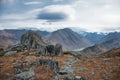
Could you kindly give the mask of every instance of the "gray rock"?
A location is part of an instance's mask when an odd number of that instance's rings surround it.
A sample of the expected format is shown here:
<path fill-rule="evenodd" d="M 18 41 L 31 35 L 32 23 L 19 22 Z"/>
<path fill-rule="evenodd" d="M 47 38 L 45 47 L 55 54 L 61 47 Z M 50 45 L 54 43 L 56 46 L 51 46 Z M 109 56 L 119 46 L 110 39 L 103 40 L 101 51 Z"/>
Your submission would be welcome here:
<path fill-rule="evenodd" d="M 60 44 L 56 44 L 55 47 L 55 54 L 60 56 L 61 55 L 63 54 L 62 47 L 62 45 Z"/>
<path fill-rule="evenodd" d="M 47 45 L 46 48 L 48 55 L 54 56 L 55 54 L 55 50 L 54 45 Z"/>
<path fill-rule="evenodd" d="M 86 66 L 85 66 L 80 66 L 79 70 L 83 71 L 88 69 L 87 68 Z"/>
<path fill-rule="evenodd" d="M 14 70 L 16 74 L 20 73 L 24 71 L 24 67 L 23 64 L 19 63 L 20 64 L 16 63 L 14 66 Z"/>
<path fill-rule="evenodd" d="M 59 66 L 57 61 L 55 61 L 47 59 L 39 59 L 41 58 L 37 59 L 37 60 L 39 63 L 39 65 L 47 65 L 56 73 L 60 72 L 59 71 Z"/>
<path fill-rule="evenodd" d="M 0 68 L 1 68 L 5 65 L 3 63 L 0 63 Z"/>
<path fill-rule="evenodd" d="M 5 53 L 4 56 L 11 56 L 17 53 L 17 51 L 9 51 Z"/>
<path fill-rule="evenodd" d="M 110 61 L 110 58 L 103 58 L 102 60 L 106 62 Z"/>
<path fill-rule="evenodd" d="M 20 41 L 22 45 L 25 45 L 27 49 L 37 49 L 41 47 L 39 46 L 45 46 L 46 45 L 42 39 L 37 33 L 30 31 L 22 35 L 21 40 L 22 41 Z"/>
<path fill-rule="evenodd" d="M 33 53 L 33 55 L 40 54 L 38 55 L 42 55 L 46 56 L 44 55 L 55 56 L 59 56 L 63 54 L 62 50 L 62 46 L 59 44 L 55 45 L 57 46 L 52 45 L 42 46 L 40 47 L 39 51 L 29 53 L 32 55 Z"/>
<path fill-rule="evenodd" d="M 66 76 L 62 79 L 65 80 L 86 80 L 86 79 L 80 76 Z"/>
<path fill-rule="evenodd" d="M 93 71 L 89 73 L 93 74 L 91 75 L 94 75 L 96 73 Z"/>
<path fill-rule="evenodd" d="M 32 69 L 31 67 L 29 71 L 26 71 L 16 75 L 15 76 L 13 79 L 14 80 L 25 80 L 29 78 L 33 78 L 31 77 L 35 76 L 34 70 L 32 66 Z"/>
<path fill-rule="evenodd" d="M 51 80 L 59 80 L 57 76 L 56 76 Z"/>
<path fill-rule="evenodd" d="M 67 71 L 63 70 L 59 70 L 58 74 L 61 75 L 67 75 L 69 73 Z"/>

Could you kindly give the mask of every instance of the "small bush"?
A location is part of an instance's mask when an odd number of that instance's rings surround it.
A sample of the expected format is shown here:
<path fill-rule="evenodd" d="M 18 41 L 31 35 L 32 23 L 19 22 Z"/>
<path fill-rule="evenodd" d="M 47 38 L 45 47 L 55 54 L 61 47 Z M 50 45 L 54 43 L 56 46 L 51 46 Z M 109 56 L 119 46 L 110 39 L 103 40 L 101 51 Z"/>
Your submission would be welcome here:
<path fill-rule="evenodd" d="M 69 54 L 70 56 L 72 53 L 68 51 L 62 53 L 67 55 Z"/>
<path fill-rule="evenodd" d="M 62 53 L 66 55 L 71 55 L 75 57 L 76 57 L 74 53 L 67 51 Z"/>
<path fill-rule="evenodd" d="M 4 56 L 5 52 L 1 51 L 0 52 L 0 56 Z"/>

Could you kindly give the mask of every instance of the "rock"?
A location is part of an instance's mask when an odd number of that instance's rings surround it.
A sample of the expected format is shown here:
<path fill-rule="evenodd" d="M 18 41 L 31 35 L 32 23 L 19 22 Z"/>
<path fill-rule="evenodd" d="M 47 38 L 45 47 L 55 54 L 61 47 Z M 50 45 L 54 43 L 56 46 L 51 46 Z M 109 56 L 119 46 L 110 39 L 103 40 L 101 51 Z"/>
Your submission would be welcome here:
<path fill-rule="evenodd" d="M 5 53 L 4 56 L 11 56 L 17 53 L 17 51 L 9 51 Z"/>
<path fill-rule="evenodd" d="M 32 52 L 29 54 L 33 54 L 48 55 L 53 56 L 58 55 L 62 55 L 62 46 L 60 44 L 56 44 L 56 46 L 52 45 L 47 45 L 37 33 L 33 32 L 28 32 L 24 34 L 21 38 L 21 45 L 24 47 L 21 47 L 25 49 L 23 50 L 28 49 L 28 50 L 31 49 L 35 49 L 39 50 L 36 52 Z"/>
<path fill-rule="evenodd" d="M 61 71 L 59 71 L 58 74 L 61 75 L 67 75 L 69 73 L 63 70 Z"/>
<path fill-rule="evenodd" d="M 40 53 L 37 51 L 33 52 L 28 53 L 31 55 L 36 55 Z"/>
<path fill-rule="evenodd" d="M 0 68 L 2 68 L 4 66 L 3 63 L 0 63 Z"/>
<path fill-rule="evenodd" d="M 32 69 L 31 67 L 29 71 L 26 71 L 16 75 L 15 76 L 13 79 L 14 80 L 25 80 L 29 78 L 33 78 L 31 77 L 35 76 L 34 70 L 32 66 Z"/>
<path fill-rule="evenodd" d="M 108 77 L 109 76 L 109 72 L 105 71 L 103 74 L 104 77 Z"/>
<path fill-rule="evenodd" d="M 79 76 L 75 76 L 75 79 L 73 80 L 85 80 L 83 77 Z"/>
<path fill-rule="evenodd" d="M 93 75 L 96 73 L 93 71 L 89 72 Z"/>
<path fill-rule="evenodd" d="M 14 66 L 14 70 L 16 74 L 23 72 L 23 68 L 24 68 L 22 64 L 18 64 Z"/>
<path fill-rule="evenodd" d="M 51 80 L 59 80 L 57 76 L 56 76 Z"/>
<path fill-rule="evenodd" d="M 50 55 L 54 56 L 55 55 L 55 51 L 54 48 L 55 50 L 54 45 L 48 45 L 46 46 L 47 54 Z"/>
<path fill-rule="evenodd" d="M 82 71 L 89 69 L 85 66 L 80 66 L 79 70 Z"/>
<path fill-rule="evenodd" d="M 87 80 L 83 78 L 84 77 L 78 76 L 66 76 L 62 79 L 65 80 Z"/>
<path fill-rule="evenodd" d="M 46 45 L 44 41 L 42 39 L 37 33 L 30 31 L 28 32 L 23 35 L 22 34 L 21 40 L 22 41 L 20 41 L 23 46 L 24 44 L 26 48 L 29 49 L 38 49 L 42 47 L 40 46 L 45 46 Z"/>
<path fill-rule="evenodd" d="M 82 77 L 80 76 L 75 76 L 76 79 L 80 79 Z"/>
<path fill-rule="evenodd" d="M 63 80 L 73 80 L 68 77 L 64 77 Z"/>
<path fill-rule="evenodd" d="M 110 58 L 103 58 L 102 60 L 106 62 L 110 61 Z"/>
<path fill-rule="evenodd" d="M 62 47 L 62 45 L 60 44 L 56 44 L 55 47 L 55 54 L 60 56 L 61 55 L 63 54 Z"/>
<path fill-rule="evenodd" d="M 12 46 L 11 45 L 10 50 L 20 52 L 26 50 L 25 46 L 26 48 L 26 46 L 21 44 L 17 44 L 17 45 Z"/>
<path fill-rule="evenodd" d="M 59 66 L 57 61 L 55 61 L 47 59 L 39 59 L 41 58 L 37 59 L 37 60 L 39 63 L 39 65 L 47 65 L 56 73 L 60 72 L 59 71 Z"/>
<path fill-rule="evenodd" d="M 52 45 L 42 46 L 41 47 L 39 50 L 39 51 L 32 52 L 30 53 L 31 55 L 34 54 L 34 55 L 37 54 L 42 55 L 46 56 L 44 55 L 55 56 L 59 56 L 63 54 L 62 50 L 62 46 L 59 44 L 55 45 L 57 46 Z"/>

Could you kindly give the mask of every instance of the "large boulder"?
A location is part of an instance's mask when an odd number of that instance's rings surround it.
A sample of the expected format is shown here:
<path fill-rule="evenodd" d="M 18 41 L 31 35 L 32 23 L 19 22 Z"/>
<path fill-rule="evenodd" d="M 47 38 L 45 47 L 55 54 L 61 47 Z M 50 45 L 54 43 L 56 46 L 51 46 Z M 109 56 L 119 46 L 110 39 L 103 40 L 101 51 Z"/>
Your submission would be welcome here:
<path fill-rule="evenodd" d="M 55 50 L 54 45 L 47 45 L 46 48 L 47 51 L 46 51 L 48 55 L 50 55 L 54 56 L 55 55 L 55 51 L 54 48 Z"/>
<path fill-rule="evenodd" d="M 55 46 L 53 45 L 42 46 L 39 50 L 40 51 L 32 52 L 29 54 L 33 54 L 36 55 L 34 54 L 44 55 L 55 56 L 59 56 L 63 54 L 62 47 L 60 44 L 56 44 Z"/>
<path fill-rule="evenodd" d="M 60 44 L 56 44 L 55 47 L 55 54 L 60 56 L 61 55 L 63 54 L 62 47 L 62 45 Z"/>
<path fill-rule="evenodd" d="M 45 46 L 46 45 L 44 41 L 42 39 L 37 33 L 30 31 L 22 35 L 21 40 L 22 41 L 20 41 L 22 45 L 25 45 L 27 49 L 37 49 L 41 47 L 41 46 Z"/>

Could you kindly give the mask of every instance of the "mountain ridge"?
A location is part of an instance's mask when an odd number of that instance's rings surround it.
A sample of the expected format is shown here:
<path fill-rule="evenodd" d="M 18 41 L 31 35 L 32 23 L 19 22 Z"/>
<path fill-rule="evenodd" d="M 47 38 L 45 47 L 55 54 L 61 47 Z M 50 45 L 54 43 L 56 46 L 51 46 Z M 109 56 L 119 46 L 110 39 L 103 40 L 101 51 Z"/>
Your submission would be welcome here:
<path fill-rule="evenodd" d="M 61 29 L 53 32 L 49 35 L 44 38 L 45 42 L 47 42 L 51 44 L 54 44 L 58 43 L 62 44 L 65 50 L 71 50 L 80 48 L 87 47 L 91 45 L 91 43 L 81 35 L 80 35 L 77 33 L 71 30 L 72 29 L 64 28 L 66 29 Z"/>
<path fill-rule="evenodd" d="M 100 43 L 93 46 L 87 48 L 79 52 L 81 54 L 84 56 L 89 56 L 87 57 L 91 56 L 90 57 L 99 55 L 100 54 L 104 53 L 110 50 L 115 49 L 120 47 L 120 34 L 119 36 L 120 33 L 110 33 L 103 38 L 106 39 L 100 42 Z M 109 38 L 108 39 L 108 37 L 109 37 Z"/>

